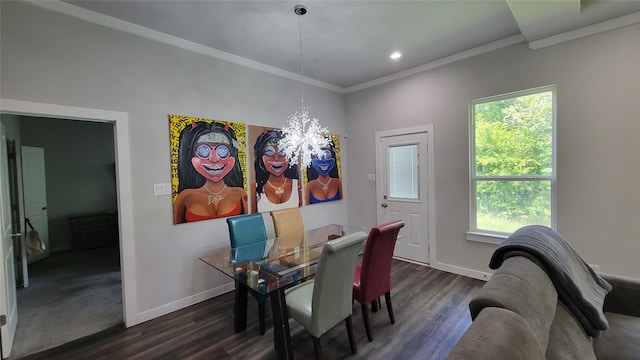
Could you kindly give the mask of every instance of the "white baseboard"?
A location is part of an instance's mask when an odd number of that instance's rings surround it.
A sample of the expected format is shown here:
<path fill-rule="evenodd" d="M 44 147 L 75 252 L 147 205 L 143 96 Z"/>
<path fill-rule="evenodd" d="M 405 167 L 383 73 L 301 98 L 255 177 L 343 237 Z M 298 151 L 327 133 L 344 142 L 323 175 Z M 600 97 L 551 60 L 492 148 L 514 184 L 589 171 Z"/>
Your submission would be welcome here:
<path fill-rule="evenodd" d="M 448 264 L 439 262 L 434 263 L 430 266 L 436 269 L 464 276 L 486 281 L 492 276 L 492 274 L 462 267 Z"/>
<path fill-rule="evenodd" d="M 401 257 L 393 256 L 393 258 L 398 260 L 414 264 L 424 266 L 431 266 L 427 263 L 420 262 L 405 258 Z"/>
<path fill-rule="evenodd" d="M 173 312 L 226 293 L 235 290 L 234 282 L 230 282 L 230 283 L 222 285 L 212 289 L 166 304 L 137 314 L 135 321 L 126 325 L 131 326 L 136 325 Z"/>
<path fill-rule="evenodd" d="M 486 281 L 492 276 L 492 274 L 466 268 L 448 264 L 439 262 L 428 264 L 423 263 L 414 261 L 407 259 L 393 256 L 395 259 L 419 265 L 426 266 L 439 270 L 448 272 L 464 276 Z"/>

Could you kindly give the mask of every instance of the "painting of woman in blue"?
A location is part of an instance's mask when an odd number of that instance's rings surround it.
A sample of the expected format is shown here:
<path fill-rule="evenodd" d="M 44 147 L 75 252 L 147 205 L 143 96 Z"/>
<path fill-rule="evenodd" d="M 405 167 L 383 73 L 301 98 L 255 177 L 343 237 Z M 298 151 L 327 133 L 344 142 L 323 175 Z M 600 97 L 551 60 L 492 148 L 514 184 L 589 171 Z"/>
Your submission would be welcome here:
<path fill-rule="evenodd" d="M 300 206 L 300 193 L 298 169 L 296 165 L 291 166 L 284 153 L 278 146 L 278 143 L 282 137 L 282 132 L 277 129 L 262 129 L 262 131 L 255 141 L 254 148 L 255 190 L 255 194 L 252 198 L 255 202 L 252 208 L 254 212 L 267 212 L 269 211 Z"/>
<path fill-rule="evenodd" d="M 324 154 L 320 157 L 314 157 L 310 166 L 307 170 L 307 178 L 308 182 L 305 189 L 306 199 L 306 204 L 314 204 L 339 200 L 343 198 L 342 184 L 339 176 L 338 165 L 336 155 L 335 147 L 332 142 L 331 146 L 323 149 Z"/>
<path fill-rule="evenodd" d="M 178 193 L 174 201 L 174 224 L 233 216 L 247 213 L 247 194 L 244 188 L 244 179 L 238 156 L 238 143 L 234 130 L 226 124 L 215 122 L 192 121 L 190 125 L 186 126 L 180 134 L 179 143 L 177 173 L 179 180 Z"/>

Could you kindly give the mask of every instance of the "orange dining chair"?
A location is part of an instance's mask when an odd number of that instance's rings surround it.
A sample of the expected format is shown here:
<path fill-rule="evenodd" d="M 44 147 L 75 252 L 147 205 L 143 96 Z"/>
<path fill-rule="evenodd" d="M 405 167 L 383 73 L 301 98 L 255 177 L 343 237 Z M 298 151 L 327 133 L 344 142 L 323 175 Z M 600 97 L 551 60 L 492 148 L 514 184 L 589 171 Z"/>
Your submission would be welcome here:
<path fill-rule="evenodd" d="M 290 208 L 271 211 L 270 214 L 273 220 L 275 235 L 278 239 L 279 249 L 293 249 L 301 246 L 304 236 L 304 226 L 301 214 L 299 208 Z"/>
<path fill-rule="evenodd" d="M 391 323 L 394 324 L 395 320 L 392 307 L 390 291 L 391 285 L 391 270 L 392 258 L 398 234 L 400 230 L 405 224 L 403 220 L 398 220 L 378 225 L 371 230 L 366 243 L 364 252 L 361 263 L 357 264 L 354 277 L 353 286 L 353 299 L 358 301 L 361 305 L 363 318 L 367 335 L 369 341 L 373 341 L 369 316 L 368 305 L 378 300 L 379 296 L 385 295 L 386 305 Z"/>
<path fill-rule="evenodd" d="M 260 213 L 230 217 L 226 219 L 228 226 L 232 251 L 232 262 L 241 263 L 251 261 L 258 261 L 264 258 L 264 254 L 267 238 L 263 217 Z M 264 294 L 248 287 L 247 288 L 256 299 L 258 303 L 260 334 L 264 336 L 265 330 L 265 304 L 270 295 Z M 240 284 L 236 280 L 236 297 L 238 294 Z M 236 316 L 243 316 L 237 311 L 243 311 L 243 309 L 235 309 Z M 246 317 L 246 308 L 245 312 L 244 316 Z M 247 300 L 243 300 L 245 304 Z"/>

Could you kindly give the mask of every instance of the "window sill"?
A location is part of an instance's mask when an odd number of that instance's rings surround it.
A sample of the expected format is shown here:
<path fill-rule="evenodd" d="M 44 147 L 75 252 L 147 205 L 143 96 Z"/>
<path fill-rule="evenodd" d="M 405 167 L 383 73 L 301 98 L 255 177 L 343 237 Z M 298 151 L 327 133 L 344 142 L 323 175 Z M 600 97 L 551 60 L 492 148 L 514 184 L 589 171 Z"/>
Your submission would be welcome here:
<path fill-rule="evenodd" d="M 483 243 L 499 245 L 508 237 L 508 235 L 502 234 L 496 234 L 476 232 L 466 232 L 466 239 L 469 241 L 479 242 Z"/>

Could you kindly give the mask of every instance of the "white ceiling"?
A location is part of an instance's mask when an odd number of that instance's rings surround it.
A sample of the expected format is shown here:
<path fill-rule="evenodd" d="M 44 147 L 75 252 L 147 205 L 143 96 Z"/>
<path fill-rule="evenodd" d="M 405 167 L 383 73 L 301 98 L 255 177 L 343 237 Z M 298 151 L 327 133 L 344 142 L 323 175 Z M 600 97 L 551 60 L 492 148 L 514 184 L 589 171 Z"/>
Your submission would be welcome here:
<path fill-rule="evenodd" d="M 229 60 L 248 60 L 254 66 L 300 78 L 301 68 L 298 20 L 302 23 L 304 75 L 317 84 L 342 91 L 351 91 L 414 70 L 522 41 L 527 41 L 532 49 L 640 21 L 640 1 L 520 0 L 498 0 L 348 1 L 323 1 L 167 0 L 70 0 L 56 9 L 63 12 L 82 13 L 82 18 L 137 33 L 140 27 L 123 27 L 121 22 L 109 22 L 115 18 L 166 34 L 176 41 L 184 40 L 213 49 L 213 53 Z M 309 12 L 299 19 L 292 8 L 299 3 L 306 5 Z M 388 58 L 393 50 L 400 50 L 404 56 L 395 62 Z M 88 12 L 75 6 L 93 11 Z"/>

